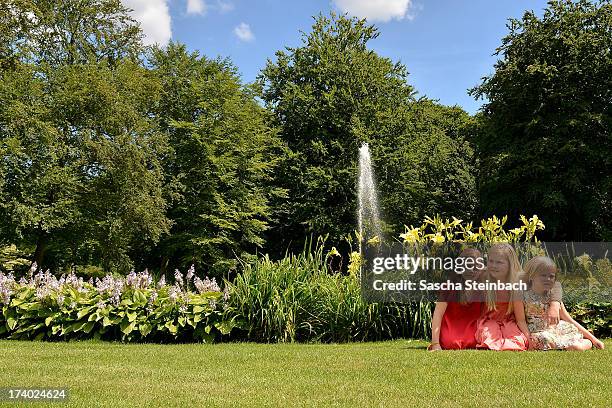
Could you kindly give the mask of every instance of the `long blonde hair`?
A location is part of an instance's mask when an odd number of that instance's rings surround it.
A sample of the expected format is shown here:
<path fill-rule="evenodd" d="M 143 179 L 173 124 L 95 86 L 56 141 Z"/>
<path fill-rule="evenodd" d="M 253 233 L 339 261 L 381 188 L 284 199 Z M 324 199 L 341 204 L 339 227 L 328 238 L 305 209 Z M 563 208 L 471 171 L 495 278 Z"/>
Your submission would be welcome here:
<path fill-rule="evenodd" d="M 491 252 L 496 251 L 504 255 L 509 264 L 508 272 L 505 281 L 511 283 L 517 283 L 523 271 L 515 250 L 509 243 L 503 242 L 505 243 L 498 243 L 491 246 L 488 252 L 490 258 Z M 488 310 L 496 310 L 497 294 L 495 290 L 487 290 L 487 304 Z M 509 300 L 507 310 L 507 314 L 513 313 L 513 306 L 512 302 L 513 294 L 511 294 L 511 298 Z"/>

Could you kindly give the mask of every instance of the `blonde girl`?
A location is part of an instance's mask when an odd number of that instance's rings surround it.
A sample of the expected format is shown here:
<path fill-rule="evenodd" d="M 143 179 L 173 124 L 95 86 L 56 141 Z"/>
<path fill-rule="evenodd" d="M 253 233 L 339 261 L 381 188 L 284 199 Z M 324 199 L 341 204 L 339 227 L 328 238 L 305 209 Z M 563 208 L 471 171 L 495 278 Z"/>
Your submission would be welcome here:
<path fill-rule="evenodd" d="M 523 351 L 527 349 L 529 333 L 525 319 L 521 295 L 514 291 L 500 290 L 492 290 L 487 293 L 486 307 L 483 308 L 483 312 L 478 320 L 475 337 L 477 342 L 477 348 L 495 350 L 504 350 Z M 487 265 L 487 282 L 492 283 L 518 283 L 522 273 L 522 269 L 514 248 L 509 243 L 500 243 L 492 246 L 488 252 Z"/>
<path fill-rule="evenodd" d="M 554 262 L 549 257 L 539 256 L 530 260 L 525 266 L 525 272 L 527 276 L 529 289 L 524 294 L 524 312 L 530 333 L 529 348 L 535 350 L 587 350 L 594 346 L 603 350 L 604 344 L 571 317 L 562 302 L 560 312 L 561 321 L 551 326 L 548 321 L 548 313 L 551 303 L 551 293 L 556 281 L 557 268 Z"/>

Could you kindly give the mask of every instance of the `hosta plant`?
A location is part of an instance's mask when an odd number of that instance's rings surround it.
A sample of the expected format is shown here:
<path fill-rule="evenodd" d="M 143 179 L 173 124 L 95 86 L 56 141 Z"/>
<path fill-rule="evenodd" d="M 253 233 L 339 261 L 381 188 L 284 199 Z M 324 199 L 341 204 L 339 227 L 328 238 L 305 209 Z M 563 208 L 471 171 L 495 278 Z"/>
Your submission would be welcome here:
<path fill-rule="evenodd" d="M 214 279 L 198 278 L 192 266 L 186 275 L 177 270 L 173 284 L 166 284 L 163 278 L 156 284 L 147 271 L 138 273 L 132 272 L 125 277 L 115 277 L 110 274 L 101 279 L 91 279 L 87 282 L 73 274 L 58 278 L 47 271 L 34 273 L 34 267 L 28 276 L 16 281 L 13 275 L 0 273 L 0 337 L 16 339 L 36 339 L 63 340 L 77 338 L 101 338 L 109 340 L 136 341 L 212 341 L 217 337 L 228 334 L 234 326 L 233 320 L 224 320 L 222 316 L 227 305 L 228 293 L 222 292 Z"/>

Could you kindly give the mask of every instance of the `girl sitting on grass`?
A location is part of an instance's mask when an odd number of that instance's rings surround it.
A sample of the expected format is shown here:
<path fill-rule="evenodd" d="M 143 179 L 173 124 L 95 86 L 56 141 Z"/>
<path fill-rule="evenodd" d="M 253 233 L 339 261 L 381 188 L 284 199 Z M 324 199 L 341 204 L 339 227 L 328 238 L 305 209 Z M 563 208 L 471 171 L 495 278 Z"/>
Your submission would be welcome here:
<path fill-rule="evenodd" d="M 529 288 L 524 294 L 524 312 L 529 330 L 531 334 L 529 342 L 529 349 L 536 350 L 587 350 L 594 346 L 600 349 L 604 349 L 604 344 L 571 317 L 562 302 L 560 312 L 561 321 L 554 325 L 549 325 L 547 321 L 547 312 L 550 306 L 551 290 L 555 283 L 557 271 L 556 265 L 549 257 L 537 256 L 530 260 L 525 266 L 525 271 L 529 284 Z"/>
<path fill-rule="evenodd" d="M 482 314 L 478 321 L 475 336 L 477 343 L 476 347 L 480 349 L 522 351 L 527 350 L 529 332 L 525 320 L 522 296 L 518 296 L 515 291 L 501 290 L 492 290 L 487 293 L 487 302 Z M 492 245 L 488 253 L 487 268 L 487 281 L 492 282 L 514 283 L 518 282 L 522 269 L 514 248 L 508 242 Z"/>
<path fill-rule="evenodd" d="M 446 291 L 441 293 L 439 299 L 436 303 L 432 319 L 432 340 L 428 350 L 433 351 L 445 349 L 473 349 L 477 345 L 474 335 L 476 328 L 476 324 L 481 312 L 482 302 L 473 301 L 477 296 L 471 296 L 465 291 Z M 464 280 L 478 280 L 482 271 L 476 267 L 472 269 L 466 269 L 460 278 Z M 476 259 L 482 257 L 481 251 L 474 248 L 467 248 L 462 251 L 459 257 Z"/>

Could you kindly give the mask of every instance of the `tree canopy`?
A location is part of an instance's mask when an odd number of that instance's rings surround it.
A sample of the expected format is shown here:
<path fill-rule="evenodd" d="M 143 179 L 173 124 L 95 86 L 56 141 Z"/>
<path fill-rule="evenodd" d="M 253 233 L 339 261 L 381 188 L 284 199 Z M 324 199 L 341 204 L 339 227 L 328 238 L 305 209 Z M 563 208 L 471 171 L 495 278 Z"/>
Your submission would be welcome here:
<path fill-rule="evenodd" d="M 546 220 L 548 237 L 557 239 L 594 240 L 609 237 L 612 225 L 610 218 L 612 183 L 611 151 L 612 144 L 612 4 L 608 2 L 556 0 L 550 2 L 541 19 L 532 12 L 526 12 L 521 19 L 511 19 L 508 25 L 509 32 L 496 52 L 500 59 L 495 66 L 495 73 L 485 79 L 481 85 L 471 90 L 474 96 L 488 98 L 483 110 L 482 130 L 477 140 L 483 175 L 480 184 L 481 207 L 488 213 L 537 213 Z"/>
<path fill-rule="evenodd" d="M 276 151 L 280 146 L 275 130 L 266 123 L 268 114 L 255 100 L 250 90 L 242 85 L 235 67 L 227 60 L 210 60 L 195 53 L 188 53 L 183 45 L 171 44 L 164 49 L 158 49 L 153 52 L 151 60 L 152 67 L 162 86 L 161 100 L 156 111 L 161 128 L 167 135 L 172 152 L 164 160 L 164 168 L 172 204 L 167 215 L 175 222 L 173 228 L 157 248 L 163 256 L 162 268 L 169 262 L 174 265 L 198 264 L 210 268 L 212 273 L 222 273 L 235 264 L 237 256 L 241 257 L 254 252 L 263 245 L 263 233 L 266 229 L 270 208 L 269 201 L 279 190 L 268 187 L 277 160 Z"/>
<path fill-rule="evenodd" d="M 368 47 L 368 43 L 379 35 L 377 29 L 364 20 L 331 14 L 317 16 L 310 32 L 303 35 L 301 46 L 277 52 L 275 61 L 269 61 L 259 77 L 263 100 L 273 113 L 274 123 L 287 147 L 276 178 L 277 185 L 288 191 L 287 197 L 275 203 L 275 224 L 269 239 L 283 251 L 292 242 L 299 246 L 307 234 L 330 234 L 332 241 L 355 231 L 357 206 L 356 190 L 358 149 L 363 142 L 370 142 L 379 172 L 383 210 L 391 229 L 407 222 L 414 222 L 427 211 L 442 211 L 452 208 L 466 208 L 465 214 L 470 214 L 474 208 L 474 180 L 470 171 L 471 151 L 462 136 L 452 129 L 454 119 L 443 119 L 436 104 L 424 99 L 416 101 L 414 88 L 408 82 L 408 72 L 403 64 L 378 55 Z M 467 114 L 457 114 L 461 109 L 454 109 L 455 115 L 465 121 Z M 451 185 L 462 178 L 461 187 Z M 426 197 L 428 191 L 435 193 Z"/>
<path fill-rule="evenodd" d="M 508 23 L 509 32 L 498 49 L 494 73 L 469 92 L 486 100 L 482 111 L 473 117 L 458 106 L 448 107 L 415 92 L 406 65 L 373 52 L 371 46 L 380 32 L 365 20 L 336 14 L 316 16 L 311 30 L 302 34 L 301 45 L 278 51 L 251 85 L 242 82 L 236 66 L 228 59 L 207 57 L 175 42 L 163 47 L 144 47 L 140 27 L 120 0 L 83 0 L 66 3 L 46 0 L 8 0 L 0 5 L 0 243 L 4 265 L 23 270 L 25 257 L 49 268 L 125 272 L 132 268 L 152 267 L 161 273 L 193 265 L 215 276 L 229 276 L 239 259 L 248 259 L 260 251 L 278 256 L 301 247 L 310 236 L 327 235 L 334 246 L 357 228 L 357 164 L 359 147 L 367 141 L 371 150 L 385 233 L 392 235 L 432 214 L 469 219 L 496 214 L 537 214 L 547 222 L 546 238 L 592 240 L 611 238 L 611 210 L 612 6 L 609 1 L 553 0 L 541 18 L 530 12 Z"/>
<path fill-rule="evenodd" d="M 118 266 L 123 270 L 133 265 L 128 252 L 136 240 L 156 241 L 168 230 L 170 223 L 165 213 L 166 205 L 162 195 L 163 177 L 160 159 L 166 148 L 165 135 L 159 131 L 149 112 L 157 99 L 159 86 L 153 75 L 132 58 L 123 58 L 138 53 L 140 30 L 126 15 L 126 10 L 119 1 L 88 1 L 81 2 L 10 1 L 2 9 L 2 41 L 3 59 L 12 61 L 0 70 L 0 139 L 2 186 L 0 193 L 0 209 L 3 221 L 3 239 L 34 247 L 33 259 L 41 265 L 47 252 L 57 254 L 46 262 L 51 265 L 95 262 L 109 270 Z M 11 25 L 3 24 L 16 18 L 20 24 Z"/>

